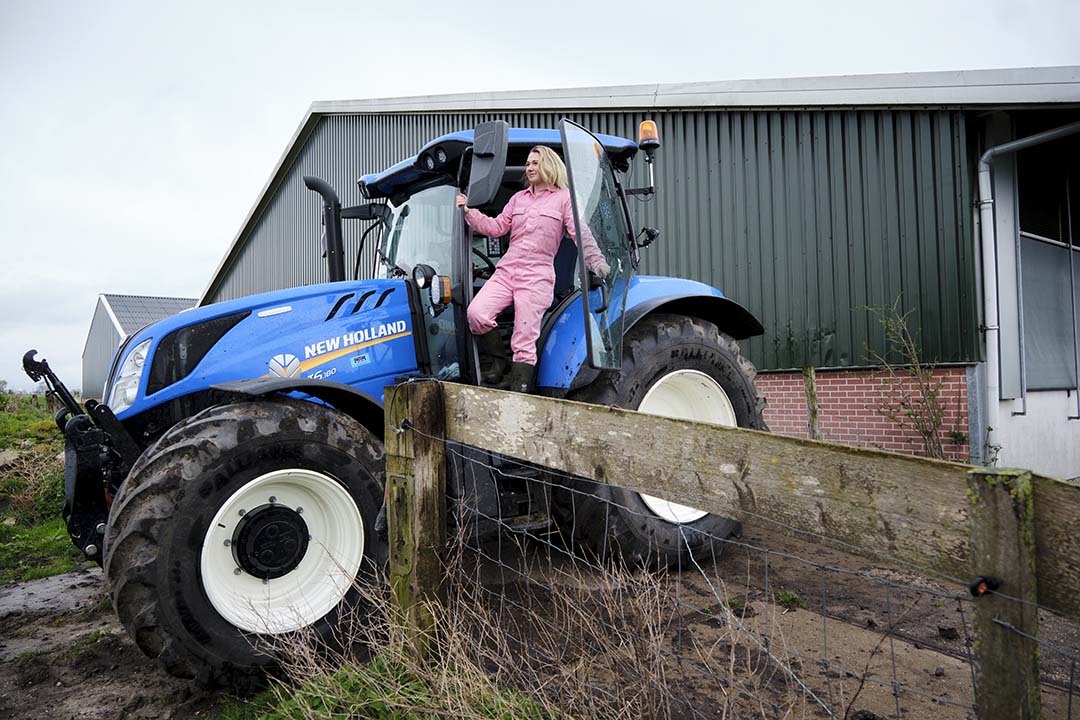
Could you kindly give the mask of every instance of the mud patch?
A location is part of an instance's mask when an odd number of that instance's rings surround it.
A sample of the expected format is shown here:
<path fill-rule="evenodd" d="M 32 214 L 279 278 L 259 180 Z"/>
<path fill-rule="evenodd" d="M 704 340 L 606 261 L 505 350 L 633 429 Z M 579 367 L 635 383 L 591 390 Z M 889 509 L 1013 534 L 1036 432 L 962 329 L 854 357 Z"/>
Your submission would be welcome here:
<path fill-rule="evenodd" d="M 221 693 L 202 692 L 189 682 L 168 676 L 131 643 L 114 615 L 100 569 L 62 575 L 0 588 L 0 717 L 21 720 L 55 718 L 88 720 L 102 718 L 184 718 L 209 716 L 219 704 Z"/>

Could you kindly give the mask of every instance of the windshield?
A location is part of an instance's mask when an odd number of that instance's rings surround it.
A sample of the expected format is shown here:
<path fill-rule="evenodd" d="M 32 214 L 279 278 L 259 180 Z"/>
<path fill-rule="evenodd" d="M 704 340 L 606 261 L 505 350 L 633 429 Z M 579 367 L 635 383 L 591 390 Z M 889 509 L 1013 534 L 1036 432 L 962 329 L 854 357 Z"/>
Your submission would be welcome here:
<path fill-rule="evenodd" d="M 398 206 L 391 205 L 392 214 L 389 220 L 381 250 L 383 257 L 377 258 L 376 277 L 394 277 L 395 267 L 409 275 L 416 264 L 423 263 L 431 266 L 439 275 L 449 275 L 451 271 L 454 200 L 457 190 L 451 185 L 443 185 L 422 190 Z"/>
<path fill-rule="evenodd" d="M 456 188 L 451 185 L 443 185 L 422 190 L 397 206 L 391 205 L 391 214 L 377 260 L 375 277 L 411 277 L 414 266 L 421 263 L 431 266 L 437 275 L 452 276 L 452 254 L 454 234 Z M 453 380 L 460 377 L 461 334 L 457 327 L 457 311 L 432 307 L 429 292 L 419 292 L 420 315 L 430 371 L 439 378 Z"/>

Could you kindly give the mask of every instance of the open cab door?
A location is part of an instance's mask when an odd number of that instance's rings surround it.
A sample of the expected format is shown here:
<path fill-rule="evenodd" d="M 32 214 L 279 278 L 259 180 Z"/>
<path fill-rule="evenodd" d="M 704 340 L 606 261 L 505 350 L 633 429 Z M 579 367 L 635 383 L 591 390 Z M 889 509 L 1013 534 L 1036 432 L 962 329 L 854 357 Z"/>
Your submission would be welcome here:
<path fill-rule="evenodd" d="M 562 120 L 560 128 L 577 233 L 579 282 L 582 292 L 589 363 L 595 369 L 617 369 L 621 367 L 624 314 L 627 290 L 633 271 L 631 259 L 632 237 L 626 224 L 626 212 L 619 194 L 613 167 L 601 142 L 586 129 L 568 120 Z M 604 277 L 590 272 L 589 261 L 595 266 L 597 248 L 609 269 Z"/>

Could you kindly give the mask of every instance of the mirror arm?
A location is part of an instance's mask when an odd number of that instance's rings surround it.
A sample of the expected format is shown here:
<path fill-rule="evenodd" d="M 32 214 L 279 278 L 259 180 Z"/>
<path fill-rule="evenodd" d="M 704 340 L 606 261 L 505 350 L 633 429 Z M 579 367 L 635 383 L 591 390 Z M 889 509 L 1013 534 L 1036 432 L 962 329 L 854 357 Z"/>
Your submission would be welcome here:
<path fill-rule="evenodd" d="M 633 195 L 650 195 L 656 192 L 653 163 L 655 151 L 655 148 L 645 148 L 645 158 L 644 158 L 648 171 L 648 185 L 645 187 L 627 190 L 626 193 L 628 196 Z"/>
<path fill-rule="evenodd" d="M 622 208 L 625 225 L 626 240 L 629 251 L 632 268 L 636 270 L 639 266 L 640 259 L 636 242 L 631 229 L 633 225 L 628 205 L 627 197 L 630 193 L 623 186 L 618 173 L 612 173 L 612 177 L 618 194 L 620 198 L 620 204 Z"/>
<path fill-rule="evenodd" d="M 471 170 L 473 155 L 473 147 L 470 146 L 465 149 L 458 167 L 458 174 L 456 180 L 456 186 L 459 192 L 467 194 L 469 178 L 471 174 Z"/>
<path fill-rule="evenodd" d="M 353 219 L 365 221 L 378 220 L 385 220 L 389 213 L 389 208 L 386 204 L 380 203 L 369 203 L 360 205 L 342 208 L 340 212 L 341 219 Z"/>

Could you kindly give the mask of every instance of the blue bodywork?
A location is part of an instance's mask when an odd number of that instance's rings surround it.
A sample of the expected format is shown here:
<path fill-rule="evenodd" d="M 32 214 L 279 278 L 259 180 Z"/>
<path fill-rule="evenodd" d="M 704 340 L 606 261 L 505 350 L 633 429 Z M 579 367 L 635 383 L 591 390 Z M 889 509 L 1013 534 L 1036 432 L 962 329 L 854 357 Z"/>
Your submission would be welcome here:
<path fill-rule="evenodd" d="M 243 312 L 249 313 L 219 340 L 187 376 L 151 394 L 145 393 L 151 372 L 143 372 L 136 401 L 116 416 L 122 420 L 170 401 L 229 381 L 266 377 L 327 380 L 346 384 L 381 401 L 385 387 L 394 383 L 394 378 L 419 372 L 413 324 L 404 280 L 366 280 L 324 284 L 266 293 L 189 310 L 142 329 L 126 343 L 118 368 L 133 348 L 150 339 L 147 363 L 152 366 L 162 339 L 179 330 Z M 579 295 L 555 317 L 538 357 L 537 386 L 567 391 L 587 361 L 582 300 Z M 636 310 L 675 298 L 725 299 L 721 291 L 700 282 L 669 277 L 641 276 L 631 278 L 624 317 L 636 319 Z"/>
<path fill-rule="evenodd" d="M 212 385 L 240 379 L 274 377 L 323 379 L 344 383 L 381 400 L 384 389 L 396 376 L 418 372 L 413 323 L 404 280 L 376 280 L 332 283 L 275 291 L 189 310 L 142 329 L 125 344 L 125 355 L 149 338 L 151 342 L 137 397 L 132 406 L 116 414 L 121 420 L 180 397 L 203 390 Z M 251 311 L 220 339 L 185 377 L 149 395 L 145 394 L 161 341 L 177 331 L 245 311 Z M 115 367 L 121 367 L 125 358 L 121 357 Z"/>
<path fill-rule="evenodd" d="M 545 343 L 538 356 L 537 385 L 543 387 L 569 389 L 587 360 L 584 314 L 582 308 L 582 300 L 580 296 L 569 304 L 552 325 Z M 674 298 L 724 298 L 723 292 L 703 283 L 679 278 L 648 276 L 633 276 L 630 281 L 627 294 L 624 318 L 635 318 L 635 310 Z M 590 298 L 590 305 L 596 305 L 599 299 L 599 292 L 594 290 Z"/>

